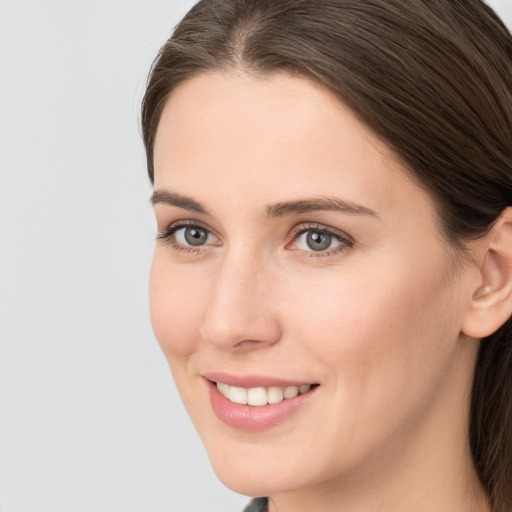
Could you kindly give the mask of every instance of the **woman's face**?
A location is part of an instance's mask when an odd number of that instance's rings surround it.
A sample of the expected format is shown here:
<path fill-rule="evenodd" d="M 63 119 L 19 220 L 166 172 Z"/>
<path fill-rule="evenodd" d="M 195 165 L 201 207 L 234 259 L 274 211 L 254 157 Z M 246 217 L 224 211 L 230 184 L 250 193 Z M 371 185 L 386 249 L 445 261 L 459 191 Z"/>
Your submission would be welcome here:
<path fill-rule="evenodd" d="M 151 272 L 150 295 L 153 326 L 189 414 L 205 444 L 218 476 L 230 487 L 243 494 L 258 495 L 324 486 L 339 489 L 364 474 L 378 480 L 389 474 L 389 465 L 419 463 L 427 466 L 435 451 L 438 460 L 466 440 L 468 396 L 477 344 L 461 335 L 461 324 L 473 275 L 469 270 L 455 269 L 455 260 L 439 232 L 433 204 L 428 195 L 410 179 L 390 150 L 329 93 L 304 79 L 276 75 L 264 78 L 221 73 L 194 77 L 175 90 L 163 112 L 155 143 L 155 192 L 153 198 L 159 233 Z"/>

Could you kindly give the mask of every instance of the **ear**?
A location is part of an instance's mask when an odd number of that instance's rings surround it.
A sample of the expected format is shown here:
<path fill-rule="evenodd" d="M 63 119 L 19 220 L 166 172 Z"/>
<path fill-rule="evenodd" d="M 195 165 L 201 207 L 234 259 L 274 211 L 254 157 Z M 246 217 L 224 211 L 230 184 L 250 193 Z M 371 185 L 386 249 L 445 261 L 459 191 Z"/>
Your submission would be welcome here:
<path fill-rule="evenodd" d="M 483 338 L 492 334 L 508 320 L 512 313 L 512 207 L 505 209 L 490 231 L 483 239 L 478 241 L 479 248 L 478 253 L 478 262 L 479 267 L 477 285 L 473 287 L 469 306 L 463 319 L 462 332 L 468 336 L 475 338 Z"/>

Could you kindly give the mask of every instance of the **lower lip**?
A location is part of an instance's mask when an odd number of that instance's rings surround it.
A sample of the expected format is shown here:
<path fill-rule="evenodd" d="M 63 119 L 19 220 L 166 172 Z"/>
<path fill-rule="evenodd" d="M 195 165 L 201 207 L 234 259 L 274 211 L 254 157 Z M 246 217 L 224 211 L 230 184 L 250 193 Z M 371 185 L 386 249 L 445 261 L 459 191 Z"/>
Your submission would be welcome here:
<path fill-rule="evenodd" d="M 208 381 L 211 402 L 214 411 L 218 418 L 229 426 L 237 429 L 255 432 L 269 429 L 284 421 L 295 413 L 299 408 L 303 407 L 315 392 L 316 387 L 306 393 L 291 399 L 287 399 L 275 404 L 268 404 L 264 406 L 257 406 L 243 405 L 232 402 L 222 395 L 217 388 L 215 383 Z"/>

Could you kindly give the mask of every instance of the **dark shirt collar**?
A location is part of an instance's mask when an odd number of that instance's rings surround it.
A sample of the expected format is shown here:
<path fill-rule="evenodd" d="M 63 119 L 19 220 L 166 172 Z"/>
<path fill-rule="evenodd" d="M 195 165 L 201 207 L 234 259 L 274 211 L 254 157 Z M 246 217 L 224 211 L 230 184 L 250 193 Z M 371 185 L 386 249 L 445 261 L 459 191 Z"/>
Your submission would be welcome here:
<path fill-rule="evenodd" d="M 263 497 L 264 498 L 256 498 L 251 501 L 244 510 L 243 512 L 268 512 L 268 499 Z"/>

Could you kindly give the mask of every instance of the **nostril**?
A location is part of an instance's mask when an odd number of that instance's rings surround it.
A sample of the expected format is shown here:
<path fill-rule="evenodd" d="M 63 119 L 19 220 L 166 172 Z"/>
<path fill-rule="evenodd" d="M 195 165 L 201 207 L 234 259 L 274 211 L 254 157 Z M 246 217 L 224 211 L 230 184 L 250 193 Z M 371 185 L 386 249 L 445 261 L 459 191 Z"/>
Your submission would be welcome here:
<path fill-rule="evenodd" d="M 234 348 L 244 349 L 245 348 L 254 348 L 255 346 L 265 344 L 265 342 L 264 341 L 252 340 L 242 340 L 236 344 Z"/>

